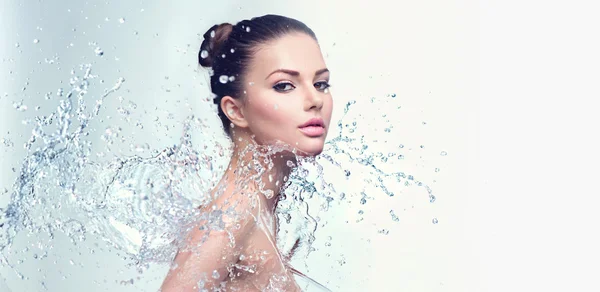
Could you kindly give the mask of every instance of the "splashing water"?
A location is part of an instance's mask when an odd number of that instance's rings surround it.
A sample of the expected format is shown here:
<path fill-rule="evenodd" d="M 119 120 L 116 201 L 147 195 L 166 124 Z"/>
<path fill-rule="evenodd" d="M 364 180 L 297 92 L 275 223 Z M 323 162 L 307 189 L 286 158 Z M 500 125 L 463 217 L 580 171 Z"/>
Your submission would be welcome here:
<path fill-rule="evenodd" d="M 201 212 L 199 207 L 208 205 L 215 198 L 208 193 L 217 178 L 212 160 L 225 157 L 228 149 L 218 146 L 216 155 L 196 150 L 191 143 L 192 131 L 206 127 L 201 119 L 191 116 L 185 120 L 180 143 L 160 151 L 155 150 L 150 158 L 133 157 L 119 157 L 107 162 L 93 161 L 92 143 L 85 139 L 92 133 L 87 129 L 90 121 L 99 116 L 104 100 L 120 89 L 126 79 L 120 77 L 116 83 L 96 100 L 91 110 L 87 110 L 86 98 L 91 82 L 99 76 L 92 75 L 92 65 L 80 65 L 81 76 L 74 76 L 70 81 L 72 88 L 65 93 L 60 89 L 57 109 L 51 115 L 36 117 L 32 134 L 25 146 L 29 153 L 23 162 L 11 193 L 11 203 L 0 211 L 0 250 L 3 254 L 2 264 L 11 267 L 23 278 L 16 265 L 10 262 L 4 254 L 10 250 L 15 236 L 24 233 L 31 235 L 47 234 L 51 241 L 58 231 L 68 236 L 73 244 L 84 242 L 89 234 L 99 235 L 106 243 L 127 254 L 132 264 L 144 269 L 155 263 L 170 263 L 178 249 L 182 249 L 185 236 L 199 220 L 204 219 L 208 228 L 215 230 L 223 229 L 222 219 L 225 214 Z M 364 205 L 382 195 L 389 197 L 399 196 L 399 185 L 407 186 L 416 185 L 425 189 L 432 204 L 436 199 L 429 187 L 402 171 L 387 171 L 384 166 L 391 159 L 401 160 L 402 154 L 372 151 L 364 135 L 358 136 L 357 121 L 345 121 L 346 116 L 356 101 L 345 104 L 343 118 L 337 122 L 338 134 L 327 142 L 323 154 L 312 158 L 296 157 L 298 162 L 292 173 L 284 180 L 286 186 L 276 211 L 281 230 L 288 228 L 285 232 L 278 232 L 277 246 L 285 252 L 300 237 L 308 254 L 315 250 L 312 246 L 319 221 L 309 209 L 309 201 L 321 201 L 320 209 L 327 212 L 334 204 L 354 199 Z M 355 170 L 349 166 L 354 163 L 367 167 L 371 174 L 363 177 L 364 187 L 359 190 L 339 192 L 324 177 L 324 164 L 336 168 L 348 179 Z M 249 148 L 244 151 L 257 154 L 254 165 L 242 166 L 244 170 L 254 168 L 258 174 L 250 179 L 256 179 L 273 165 L 268 157 L 284 148 L 271 147 L 267 149 Z M 109 144 L 118 136 L 112 127 L 107 127 L 101 138 Z M 294 277 L 312 283 L 310 279 L 295 270 Z M 390 220 L 397 222 L 400 216 L 390 210 Z M 28 108 L 20 102 L 14 105 L 19 112 Z M 381 193 L 368 192 L 367 186 L 375 186 Z M 271 282 L 288 281 L 274 275 Z M 221 82 L 234 82 L 227 76 L 221 76 Z M 98 47 L 94 53 L 103 56 L 103 51 Z M 128 110 L 121 109 L 122 115 L 129 115 Z M 146 151 L 147 146 L 135 146 Z M 271 290 L 281 289 L 275 284 Z M 267 198 L 274 195 L 266 193 Z"/>

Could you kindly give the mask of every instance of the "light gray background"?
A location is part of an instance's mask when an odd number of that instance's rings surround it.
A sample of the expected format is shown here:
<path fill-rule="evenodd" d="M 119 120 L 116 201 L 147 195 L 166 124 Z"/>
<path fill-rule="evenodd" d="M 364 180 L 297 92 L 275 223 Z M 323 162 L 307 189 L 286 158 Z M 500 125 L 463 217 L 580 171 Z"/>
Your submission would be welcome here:
<path fill-rule="evenodd" d="M 1 43 L 0 48 L 0 137 L 12 140 L 14 147 L 0 146 L 0 189 L 10 188 L 25 152 L 22 147 L 30 132 L 20 121 L 56 107 L 57 97 L 47 102 L 43 94 L 67 86 L 70 68 L 89 61 L 105 83 L 94 87 L 100 92 L 124 76 L 126 84 L 106 101 L 104 115 L 114 116 L 97 128 L 100 133 L 107 124 L 120 125 L 154 149 L 177 143 L 181 120 L 191 112 L 206 117 L 214 126 L 217 141 L 227 142 L 218 130 L 219 122 L 202 99 L 208 96 L 205 72 L 195 72 L 197 53 L 202 34 L 214 23 L 231 22 L 268 13 L 282 14 L 300 19 L 316 31 L 333 76 L 335 107 L 333 121 L 339 120 L 345 102 L 396 93 L 403 110 L 384 109 L 394 125 L 393 137 L 410 148 L 425 145 L 426 164 L 419 160 L 420 152 L 409 152 L 400 169 L 437 183 L 433 186 L 438 200 L 432 205 L 417 191 L 397 200 L 374 200 L 365 217 L 368 224 L 346 224 L 341 218 L 355 222 L 357 209 L 349 204 L 322 216 L 334 221 L 317 233 L 317 245 L 323 246 L 322 238 L 333 236 L 331 249 L 320 248 L 308 260 L 307 274 L 336 291 L 560 291 L 597 289 L 598 236 L 595 215 L 598 191 L 593 183 L 598 173 L 597 105 L 599 72 L 597 8 L 576 0 L 563 5 L 537 1 L 505 1 L 495 4 L 466 1 L 254 1 L 251 5 L 244 1 L 146 1 L 108 3 L 101 1 L 26 2 L 7 0 L 0 2 Z M 43 279 L 53 291 L 89 291 L 154 290 L 163 278 L 165 269 L 149 271 L 132 286 L 118 284 L 137 275 L 120 271 L 122 263 L 110 252 L 79 256 L 58 239 L 54 253 L 61 255 L 56 264 L 49 260 L 40 267 L 45 273 L 35 273 L 37 262 L 29 260 L 22 266 L 31 279 L 20 281 L 8 268 L 1 271 L 12 291 L 37 291 Z M 145 129 L 127 126 L 117 117 L 118 95 L 139 105 L 131 119 L 140 119 Z M 360 106 L 370 123 L 371 138 L 385 137 L 380 109 Z M 29 109 L 18 113 L 11 104 L 22 99 Z M 408 212 L 397 211 L 401 221 L 393 225 L 388 209 L 404 210 Z M 397 143 L 381 146 L 383 151 L 397 151 Z M 94 55 L 96 45 L 106 52 L 102 58 Z M 383 227 L 391 231 L 385 236 L 375 232 Z M 59 64 L 45 62 L 59 55 Z M 448 151 L 448 156 L 439 157 L 440 150 Z M 438 225 L 431 224 L 432 217 L 440 219 Z M 14 249 L 25 247 L 24 239 Z"/>

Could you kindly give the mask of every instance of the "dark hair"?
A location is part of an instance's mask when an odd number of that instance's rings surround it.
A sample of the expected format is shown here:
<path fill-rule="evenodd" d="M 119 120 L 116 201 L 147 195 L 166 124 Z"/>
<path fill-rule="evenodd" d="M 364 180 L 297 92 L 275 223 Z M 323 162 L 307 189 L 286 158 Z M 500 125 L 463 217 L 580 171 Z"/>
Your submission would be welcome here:
<path fill-rule="evenodd" d="M 241 97 L 243 90 L 243 77 L 258 46 L 293 32 L 302 32 L 317 40 L 316 36 L 310 28 L 298 20 L 278 15 L 265 15 L 263 16 L 241 21 L 234 25 L 227 23 L 212 26 L 204 35 L 204 40 L 201 45 L 198 58 L 201 66 L 213 69 L 210 79 L 211 90 L 215 94 L 214 101 L 218 107 L 218 114 L 223 124 L 225 132 L 231 137 L 230 121 L 221 108 L 220 103 L 223 96 Z"/>

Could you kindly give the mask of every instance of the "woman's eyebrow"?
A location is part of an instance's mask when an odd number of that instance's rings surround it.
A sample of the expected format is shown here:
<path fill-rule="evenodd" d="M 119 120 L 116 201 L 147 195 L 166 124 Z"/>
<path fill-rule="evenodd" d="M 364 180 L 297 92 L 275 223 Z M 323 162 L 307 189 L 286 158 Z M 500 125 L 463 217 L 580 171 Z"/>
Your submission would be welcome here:
<path fill-rule="evenodd" d="M 293 76 L 297 76 L 301 74 L 297 71 L 288 69 L 277 69 L 268 75 L 265 79 L 267 79 L 272 75 L 279 72 L 282 73 L 288 74 Z M 322 68 L 324 69 L 317 70 L 315 73 L 315 76 L 322 74 L 330 71 L 326 68 Z"/>

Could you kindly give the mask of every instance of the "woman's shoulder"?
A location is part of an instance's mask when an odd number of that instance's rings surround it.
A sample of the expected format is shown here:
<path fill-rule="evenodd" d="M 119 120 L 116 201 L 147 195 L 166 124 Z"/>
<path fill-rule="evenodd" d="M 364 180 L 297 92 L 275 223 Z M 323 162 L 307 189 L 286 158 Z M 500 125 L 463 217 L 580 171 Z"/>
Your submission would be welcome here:
<path fill-rule="evenodd" d="M 260 199 L 254 187 L 249 184 L 246 188 L 242 189 L 232 186 L 228 186 L 219 192 L 212 191 L 213 199 L 207 204 L 200 207 L 201 215 L 206 223 L 208 223 L 214 227 L 225 229 L 239 233 L 255 226 L 260 213 L 261 205 Z"/>

